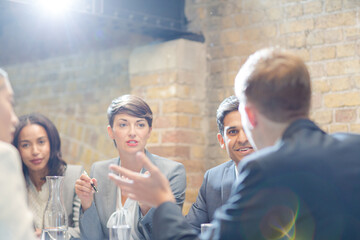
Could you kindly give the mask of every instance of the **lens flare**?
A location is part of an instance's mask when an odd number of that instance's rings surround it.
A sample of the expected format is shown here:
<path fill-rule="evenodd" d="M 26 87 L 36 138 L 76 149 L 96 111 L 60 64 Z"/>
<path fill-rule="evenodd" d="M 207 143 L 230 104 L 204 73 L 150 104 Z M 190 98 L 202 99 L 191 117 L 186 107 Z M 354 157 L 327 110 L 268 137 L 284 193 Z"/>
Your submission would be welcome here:
<path fill-rule="evenodd" d="M 72 3 L 72 0 L 37 0 L 37 5 L 40 10 L 44 13 L 51 16 L 57 16 L 65 14 L 70 8 Z"/>
<path fill-rule="evenodd" d="M 264 215 L 260 223 L 260 228 L 263 235 L 265 239 L 270 240 L 292 240 L 296 239 L 296 235 L 297 231 L 296 221 L 298 216 L 300 203 L 298 197 L 290 191 L 281 191 L 283 197 L 288 201 L 278 201 L 279 204 L 271 207 Z"/>

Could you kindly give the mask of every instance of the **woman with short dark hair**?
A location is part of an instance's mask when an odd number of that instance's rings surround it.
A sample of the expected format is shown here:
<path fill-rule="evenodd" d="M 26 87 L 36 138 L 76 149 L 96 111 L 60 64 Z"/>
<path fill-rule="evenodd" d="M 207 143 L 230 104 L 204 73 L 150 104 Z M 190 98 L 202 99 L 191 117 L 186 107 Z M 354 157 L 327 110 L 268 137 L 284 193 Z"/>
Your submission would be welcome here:
<path fill-rule="evenodd" d="M 152 111 L 146 102 L 139 97 L 131 95 L 124 95 L 113 100 L 109 107 L 107 112 L 109 124 L 107 128 L 109 136 L 113 140 L 118 152 L 119 157 L 104 161 L 94 163 L 91 169 L 91 178 L 83 174 L 80 179 L 76 181 L 76 191 L 81 201 L 81 205 L 82 209 L 80 219 L 80 227 L 82 239 L 109 239 L 108 221 L 112 213 L 119 209 L 126 209 L 127 213 L 126 222 L 131 228 L 131 235 L 130 239 L 152 239 L 152 218 L 154 209 L 144 204 L 139 203 L 125 196 L 108 177 L 109 167 L 112 163 L 140 173 L 146 172 L 142 164 L 137 161 L 135 156 L 137 152 L 144 152 L 147 156 L 167 177 L 170 182 L 171 189 L 176 199 L 177 204 L 182 207 L 185 197 L 186 179 L 184 166 L 180 163 L 154 155 L 145 149 L 146 143 L 150 136 L 152 128 Z M 99 193 L 94 194 L 95 191 L 90 183 L 97 185 Z M 110 220 L 110 227 L 113 226 Z"/>

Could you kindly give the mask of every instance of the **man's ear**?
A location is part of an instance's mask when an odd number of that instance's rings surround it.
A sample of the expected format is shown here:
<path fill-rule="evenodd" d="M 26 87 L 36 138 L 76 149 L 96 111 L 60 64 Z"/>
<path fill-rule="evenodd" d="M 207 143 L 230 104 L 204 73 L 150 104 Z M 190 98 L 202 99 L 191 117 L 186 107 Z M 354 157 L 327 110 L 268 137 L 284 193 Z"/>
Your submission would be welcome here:
<path fill-rule="evenodd" d="M 110 125 L 108 125 L 107 128 L 108 134 L 111 139 L 114 139 L 113 133 L 112 129 Z"/>
<path fill-rule="evenodd" d="M 244 108 L 246 114 L 248 119 L 248 121 L 250 124 L 253 129 L 256 125 L 257 127 L 257 113 L 255 108 L 251 105 L 246 105 Z"/>
<path fill-rule="evenodd" d="M 217 135 L 218 141 L 220 145 L 220 146 L 222 149 L 226 149 L 223 137 L 219 132 Z"/>

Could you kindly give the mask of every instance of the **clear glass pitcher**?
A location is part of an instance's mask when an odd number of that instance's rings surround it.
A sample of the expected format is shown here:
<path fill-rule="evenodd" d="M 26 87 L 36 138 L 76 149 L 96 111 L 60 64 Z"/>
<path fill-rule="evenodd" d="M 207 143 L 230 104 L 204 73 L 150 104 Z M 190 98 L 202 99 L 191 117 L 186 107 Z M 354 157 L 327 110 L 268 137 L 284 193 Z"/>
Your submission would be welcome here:
<path fill-rule="evenodd" d="M 43 226 L 42 239 L 46 240 L 48 239 L 55 240 L 53 239 L 60 240 L 68 240 L 68 235 L 67 231 L 68 225 L 67 214 L 64 206 L 62 194 L 63 194 L 63 182 L 64 176 L 46 176 L 46 180 L 48 184 L 49 188 L 49 196 L 46 207 L 44 212 L 43 221 Z"/>

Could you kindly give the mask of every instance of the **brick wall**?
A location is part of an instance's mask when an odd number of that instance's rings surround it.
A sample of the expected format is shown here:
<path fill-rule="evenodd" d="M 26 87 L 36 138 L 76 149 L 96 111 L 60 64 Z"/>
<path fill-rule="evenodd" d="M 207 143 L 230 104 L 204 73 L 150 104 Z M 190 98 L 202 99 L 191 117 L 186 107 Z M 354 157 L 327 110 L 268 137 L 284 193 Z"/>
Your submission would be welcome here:
<path fill-rule="evenodd" d="M 186 201 L 184 205 L 184 213 L 186 213 L 191 205 L 196 199 L 198 189 L 202 182 L 204 170 L 204 164 L 207 141 L 206 134 L 208 130 L 205 112 L 206 112 L 205 105 L 206 99 L 205 92 L 206 68 L 205 49 L 203 44 L 186 40 L 180 39 L 154 45 L 149 45 L 135 49 L 131 55 L 129 61 L 129 69 L 131 89 L 133 94 L 143 97 L 150 105 L 154 113 L 154 122 L 152 135 L 147 145 L 149 149 L 152 153 L 178 161 L 184 164 L 186 171 L 187 178 Z"/>
<path fill-rule="evenodd" d="M 208 136 L 209 142 L 206 158 L 205 169 L 226 160 L 226 155 L 219 149 L 215 135 L 217 131 L 214 120 L 216 108 L 223 99 L 233 93 L 233 80 L 239 68 L 249 54 L 260 48 L 271 46 L 278 46 L 290 49 L 303 58 L 309 67 L 312 79 L 313 97 L 311 116 L 323 129 L 329 132 L 341 131 L 350 132 L 360 132 L 360 49 L 358 45 L 360 38 L 360 1 L 355 0 L 196 0 L 186 0 L 186 13 L 192 31 L 198 31 L 204 34 L 206 41 L 208 75 L 207 88 L 207 101 L 208 119 L 210 128 Z"/>
<path fill-rule="evenodd" d="M 20 114 L 36 111 L 43 113 L 51 118 L 59 129 L 63 144 L 63 152 L 66 160 L 71 163 L 82 164 L 88 169 L 93 162 L 117 156 L 115 149 L 106 132 L 106 108 L 114 97 L 127 93 L 137 94 L 145 98 L 154 111 L 154 128 L 148 147 L 154 153 L 184 163 L 188 176 L 187 200 L 184 211 L 186 213 L 190 203 L 194 201 L 205 170 L 227 160 L 226 152 L 220 149 L 216 136 L 217 130 L 215 113 L 220 101 L 233 94 L 233 80 L 240 66 L 251 53 L 260 48 L 276 45 L 291 49 L 305 60 L 310 70 L 313 82 L 313 98 L 311 116 L 322 128 L 329 132 L 339 131 L 360 132 L 360 50 L 357 44 L 360 40 L 360 3 L 356 0 L 186 0 L 186 12 L 190 30 L 202 32 L 206 40 L 204 44 L 180 40 L 151 45 L 145 42 L 104 50 L 96 50 L 38 61 L 3 67 L 8 71 L 15 91 L 17 102 L 16 111 Z"/>
<path fill-rule="evenodd" d="M 18 115 L 34 112 L 39 112 L 49 117 L 56 125 L 60 133 L 64 158 L 68 163 L 81 164 L 88 170 L 95 161 L 103 160 L 119 156 L 106 131 L 107 121 L 106 110 L 112 99 L 123 94 L 135 94 L 145 99 L 152 108 L 154 115 L 154 121 L 153 130 L 147 146 L 152 153 L 183 163 L 186 169 L 187 177 L 187 199 L 184 205 L 185 214 L 191 203 L 195 201 L 199 187 L 202 181 L 204 170 L 204 157 L 206 149 L 206 142 L 207 122 L 205 118 L 205 82 L 206 76 L 205 51 L 204 44 L 181 39 L 162 43 L 137 46 L 129 46 L 55 58 L 5 67 L 9 74 L 14 90 L 17 103 L 16 110 Z"/>
<path fill-rule="evenodd" d="M 109 138 L 106 130 L 107 122 L 106 110 L 112 99 L 120 95 L 131 92 L 128 77 L 128 57 L 131 51 L 129 48 L 117 48 L 109 50 L 96 51 L 80 54 L 9 66 L 5 67 L 8 72 L 14 89 L 16 101 L 16 111 L 18 115 L 34 112 L 39 112 L 49 117 L 55 124 L 59 130 L 62 141 L 62 149 L 64 158 L 68 163 L 81 164 L 88 170 L 93 162 L 111 158 L 117 155 L 112 142 Z"/>

